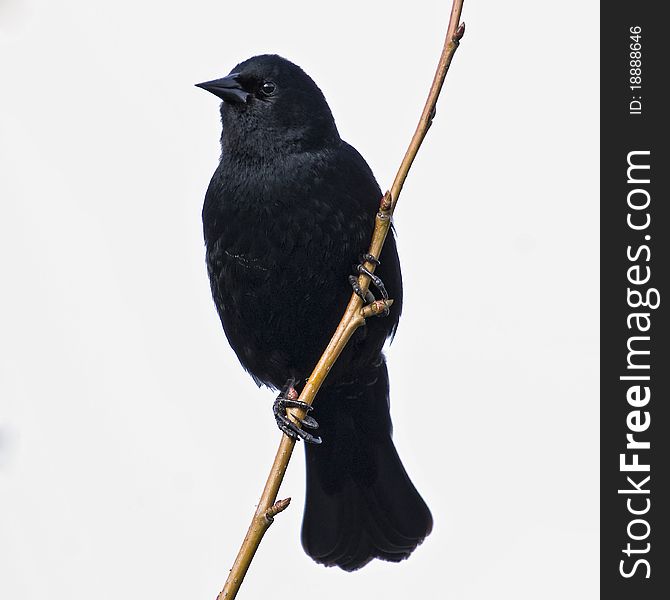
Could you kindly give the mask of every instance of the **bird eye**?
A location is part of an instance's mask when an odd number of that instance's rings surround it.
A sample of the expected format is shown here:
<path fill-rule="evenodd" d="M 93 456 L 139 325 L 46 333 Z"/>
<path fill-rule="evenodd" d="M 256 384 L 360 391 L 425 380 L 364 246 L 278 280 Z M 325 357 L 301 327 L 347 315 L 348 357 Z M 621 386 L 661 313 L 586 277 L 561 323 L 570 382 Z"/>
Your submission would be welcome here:
<path fill-rule="evenodd" d="M 262 85 L 260 89 L 262 93 L 266 96 L 270 96 L 274 93 L 276 89 L 276 85 L 272 82 L 271 81 L 267 81 L 262 84 Z"/>

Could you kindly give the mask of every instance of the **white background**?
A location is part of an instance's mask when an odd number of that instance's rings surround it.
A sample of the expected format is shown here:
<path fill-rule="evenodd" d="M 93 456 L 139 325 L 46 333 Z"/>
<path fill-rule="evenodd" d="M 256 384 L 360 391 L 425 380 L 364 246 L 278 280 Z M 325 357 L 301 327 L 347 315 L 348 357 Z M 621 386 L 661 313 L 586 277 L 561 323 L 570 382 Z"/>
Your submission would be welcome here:
<path fill-rule="evenodd" d="M 438 58 L 448 19 L 449 3 L 430 0 L 405 3 L 350 1 L 214 2 L 0 0 L 0 596 L 3 600 L 166 599 L 213 599 L 220 590 L 248 524 L 280 437 L 269 409 L 274 394 L 256 388 L 229 349 L 210 298 L 203 257 L 200 216 L 202 197 L 218 159 L 219 117 L 217 100 L 192 84 L 225 75 L 238 61 L 262 52 L 277 52 L 301 65 L 325 91 L 342 135 L 366 156 L 383 188 L 389 185 L 414 128 Z M 299 535 L 304 489 L 302 448 L 297 451 L 280 494 L 295 500 L 267 534 L 239 598 L 340 598 L 591 599 L 598 594 L 598 256 L 598 6 L 596 2 L 466 1 L 463 15 L 468 30 L 451 69 L 433 128 L 410 175 L 395 216 L 407 293 L 403 321 L 389 353 L 396 444 L 409 472 L 433 511 L 435 531 L 407 562 L 399 564 L 374 563 L 353 575 L 315 565 L 301 550 Z"/>

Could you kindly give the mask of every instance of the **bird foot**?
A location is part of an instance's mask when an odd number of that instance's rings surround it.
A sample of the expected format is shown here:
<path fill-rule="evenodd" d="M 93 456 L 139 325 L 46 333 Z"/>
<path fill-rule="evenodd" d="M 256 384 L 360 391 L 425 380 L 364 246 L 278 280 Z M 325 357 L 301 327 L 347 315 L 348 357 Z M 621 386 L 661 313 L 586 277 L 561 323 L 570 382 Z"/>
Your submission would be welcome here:
<path fill-rule="evenodd" d="M 289 380 L 284 388 L 273 403 L 273 412 L 278 426 L 281 431 L 289 437 L 296 441 L 301 439 L 307 443 L 318 444 L 322 442 L 321 438 L 303 430 L 302 427 L 310 429 L 314 429 L 318 428 L 318 423 L 313 417 L 306 415 L 296 424 L 287 417 L 287 408 L 296 408 L 304 410 L 307 413 L 314 409 L 312 406 L 304 402 L 297 400 L 298 396 L 297 392 L 294 387 L 295 380 Z"/>
<path fill-rule="evenodd" d="M 366 262 L 379 266 L 380 262 L 377 258 L 370 254 L 362 254 L 360 257 L 360 263 L 354 266 L 354 270 L 358 273 L 367 275 L 370 279 L 372 283 L 381 295 L 383 300 L 388 300 L 389 296 L 381 278 L 377 276 L 365 267 Z M 377 300 L 374 295 L 369 289 L 364 292 L 361 288 L 355 275 L 351 275 L 348 279 L 353 291 L 367 304 L 371 304 Z M 377 316 L 386 316 L 390 313 L 388 307 L 381 313 Z"/>

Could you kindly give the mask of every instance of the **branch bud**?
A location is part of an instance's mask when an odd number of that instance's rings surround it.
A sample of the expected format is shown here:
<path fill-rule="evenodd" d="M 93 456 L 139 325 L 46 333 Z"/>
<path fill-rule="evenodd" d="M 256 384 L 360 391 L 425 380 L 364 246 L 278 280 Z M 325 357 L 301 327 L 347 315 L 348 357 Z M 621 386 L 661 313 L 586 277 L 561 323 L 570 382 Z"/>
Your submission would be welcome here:
<path fill-rule="evenodd" d="M 360 312 L 360 315 L 365 319 L 372 316 L 384 316 L 388 311 L 393 303 L 393 299 L 389 299 L 387 300 L 377 300 L 363 307 Z"/>
<path fill-rule="evenodd" d="M 291 497 L 276 501 L 273 506 L 268 509 L 265 513 L 265 517 L 267 521 L 271 524 L 273 521 L 275 516 L 287 508 L 291 501 Z"/>

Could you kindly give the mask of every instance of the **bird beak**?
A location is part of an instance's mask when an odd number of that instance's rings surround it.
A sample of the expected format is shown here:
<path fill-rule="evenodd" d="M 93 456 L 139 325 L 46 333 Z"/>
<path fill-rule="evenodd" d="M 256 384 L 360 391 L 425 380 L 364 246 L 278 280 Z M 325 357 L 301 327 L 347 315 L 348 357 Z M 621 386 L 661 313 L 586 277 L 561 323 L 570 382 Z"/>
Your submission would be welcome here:
<path fill-rule="evenodd" d="M 225 77 L 219 79 L 197 84 L 196 87 L 199 87 L 213 94 L 227 102 L 245 103 L 250 94 L 244 90 L 238 81 L 239 73 L 233 73 Z"/>

